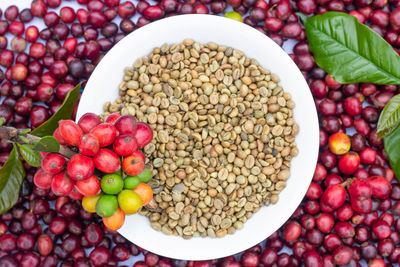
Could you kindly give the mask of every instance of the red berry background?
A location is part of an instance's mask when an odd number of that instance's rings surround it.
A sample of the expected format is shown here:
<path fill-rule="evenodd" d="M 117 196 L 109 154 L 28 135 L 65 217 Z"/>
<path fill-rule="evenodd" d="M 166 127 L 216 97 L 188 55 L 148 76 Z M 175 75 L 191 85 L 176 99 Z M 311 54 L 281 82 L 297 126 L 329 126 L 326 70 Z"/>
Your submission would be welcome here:
<path fill-rule="evenodd" d="M 228 267 L 245 266 L 308 266 L 312 267 L 341 265 L 348 266 L 398 266 L 400 259 L 400 186 L 388 164 L 382 140 L 377 138 L 376 127 L 380 112 L 391 97 L 400 92 L 399 86 L 391 85 L 357 84 L 341 85 L 316 65 L 309 51 L 306 35 L 295 12 L 313 15 L 334 11 L 349 13 L 381 35 L 399 54 L 400 42 L 400 0 L 394 0 L 215 0 L 161 0 L 157 1 L 93 0 L 39 0 L 25 1 L 0 0 L 0 117 L 5 118 L 7 124 L 21 129 L 37 127 L 55 113 L 68 93 L 78 82 L 86 80 L 106 52 L 127 34 L 157 19 L 180 14 L 197 13 L 222 14 L 228 11 L 235 11 L 241 14 L 244 22 L 267 35 L 286 50 L 301 70 L 313 94 L 320 119 L 320 155 L 312 182 L 304 200 L 286 224 L 266 240 L 242 253 L 222 259 L 202 262 L 188 262 L 165 258 L 139 248 L 117 233 L 106 229 L 97 216 L 84 211 L 79 202 L 66 197 L 58 197 L 50 190 L 33 186 L 34 169 L 26 163 L 27 176 L 22 186 L 18 203 L 8 212 L 0 215 L 0 266 L 135 266 L 177 266 L 224 266 Z M 6 161 L 12 146 L 0 141 L 0 167 Z M 339 139 L 337 133 L 346 133 L 348 139 Z M 49 180 L 44 176 L 40 178 L 45 185 Z M 337 139 L 329 142 L 332 135 Z"/>

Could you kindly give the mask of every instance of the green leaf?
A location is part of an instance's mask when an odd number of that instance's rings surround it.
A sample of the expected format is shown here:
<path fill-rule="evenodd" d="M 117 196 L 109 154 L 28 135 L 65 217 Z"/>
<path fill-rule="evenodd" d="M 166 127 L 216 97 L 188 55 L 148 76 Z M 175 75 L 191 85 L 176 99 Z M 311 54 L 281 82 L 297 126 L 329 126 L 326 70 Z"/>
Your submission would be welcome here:
<path fill-rule="evenodd" d="M 10 154 L 8 159 L 0 170 L 0 214 L 4 213 L 14 206 L 18 199 L 20 188 L 25 177 L 25 171 L 23 165 L 21 161 L 15 144 L 13 144 L 13 148 Z"/>
<path fill-rule="evenodd" d="M 69 92 L 65 99 L 63 103 L 56 113 L 40 126 L 33 130 L 31 134 L 35 135 L 40 137 L 48 135 L 52 135 L 55 130 L 56 130 L 58 126 L 58 121 L 66 119 L 70 119 L 74 108 L 74 106 L 79 97 L 80 83 L 74 89 Z"/>
<path fill-rule="evenodd" d="M 296 15 L 300 18 L 303 23 L 304 24 L 305 24 L 308 18 L 306 15 L 300 12 L 296 12 Z"/>
<path fill-rule="evenodd" d="M 390 100 L 386 105 L 381 113 L 378 123 L 377 132 L 379 138 L 381 138 L 393 132 L 400 123 L 400 94 L 398 94 L 390 99 Z"/>
<path fill-rule="evenodd" d="M 326 12 L 326 13 L 309 18 L 305 22 L 305 27 L 310 49 L 314 56 L 316 63 L 333 77 L 338 82 L 344 84 L 364 82 L 368 82 L 378 84 L 400 84 L 400 57 L 388 43 L 380 36 L 368 27 L 359 23 L 355 17 L 341 12 Z"/>
<path fill-rule="evenodd" d="M 34 150 L 33 149 L 33 145 L 24 144 L 26 145 L 17 144 L 19 148 L 21 154 L 25 161 L 30 165 L 34 167 L 40 167 L 41 165 L 41 157 L 38 151 Z"/>
<path fill-rule="evenodd" d="M 60 145 L 57 139 L 52 136 L 44 136 L 37 142 L 33 148 L 33 150 L 47 152 L 55 152 L 55 153 L 59 152 L 60 148 Z"/>
<path fill-rule="evenodd" d="M 2 126 L 5 122 L 5 118 L 1 117 L 0 118 L 0 126 Z"/>
<path fill-rule="evenodd" d="M 399 148 L 400 140 L 400 127 L 398 126 L 392 133 L 384 137 L 384 144 L 385 150 L 389 158 L 390 164 L 396 176 L 400 183 L 400 146 Z"/>

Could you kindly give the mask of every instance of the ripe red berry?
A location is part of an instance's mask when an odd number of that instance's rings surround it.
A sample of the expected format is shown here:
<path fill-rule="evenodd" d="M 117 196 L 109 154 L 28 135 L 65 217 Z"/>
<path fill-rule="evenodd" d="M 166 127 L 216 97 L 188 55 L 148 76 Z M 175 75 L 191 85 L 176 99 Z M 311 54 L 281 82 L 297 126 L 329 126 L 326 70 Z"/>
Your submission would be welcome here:
<path fill-rule="evenodd" d="M 285 227 L 283 231 L 283 238 L 284 238 L 286 242 L 291 242 L 298 239 L 301 233 L 301 227 L 299 223 L 294 221 L 290 221 Z"/>
<path fill-rule="evenodd" d="M 33 43 L 34 42 L 38 39 L 39 35 L 39 31 L 37 27 L 33 25 L 32 25 L 28 27 L 27 28 L 25 31 L 25 39 L 29 42 Z"/>
<path fill-rule="evenodd" d="M 105 121 L 107 123 L 109 123 L 114 124 L 116 120 L 120 117 L 121 117 L 121 114 L 119 113 L 113 113 L 109 115 L 108 115 Z"/>
<path fill-rule="evenodd" d="M 33 180 L 35 185 L 39 188 L 43 189 L 47 189 L 51 187 L 51 183 L 54 175 L 50 173 L 46 172 L 42 169 L 38 169 L 34 176 Z"/>
<path fill-rule="evenodd" d="M 342 85 L 335 80 L 328 74 L 325 77 L 325 82 L 330 89 L 334 90 L 338 90 L 341 86 Z"/>
<path fill-rule="evenodd" d="M 18 36 L 22 34 L 24 32 L 25 28 L 24 24 L 22 22 L 18 21 L 13 21 L 9 24 L 9 28 L 8 29 L 10 33 L 16 36 Z"/>
<path fill-rule="evenodd" d="M 350 197 L 355 199 L 362 200 L 370 198 L 372 195 L 372 189 L 369 183 L 364 179 L 355 179 L 350 185 L 348 189 Z"/>
<path fill-rule="evenodd" d="M 358 213 L 363 214 L 371 212 L 372 208 L 372 200 L 371 198 L 361 199 L 351 198 L 350 203 L 351 203 L 351 207 Z"/>
<path fill-rule="evenodd" d="M 135 134 L 137 128 L 137 124 L 136 120 L 133 116 L 129 115 L 123 115 L 116 120 L 114 124 L 120 135 L 125 134 Z"/>
<path fill-rule="evenodd" d="M 335 221 L 333 216 L 331 214 L 327 213 L 321 213 L 316 219 L 315 221 L 318 229 L 322 232 L 325 233 L 329 233 L 332 229 L 334 225 Z"/>
<path fill-rule="evenodd" d="M 144 162 L 144 157 L 142 153 L 138 150 L 134 152 L 136 153 L 124 158 L 123 161 L 122 165 L 123 169 L 128 175 L 133 176 L 138 175 L 143 170 L 145 161 Z"/>
<path fill-rule="evenodd" d="M 340 246 L 334 250 L 333 255 L 332 253 L 334 263 L 338 265 L 345 265 L 349 263 L 353 257 L 353 252 L 351 248 L 346 246 Z"/>
<path fill-rule="evenodd" d="M 356 97 L 348 97 L 350 98 L 346 98 L 344 102 L 344 108 L 346 112 L 350 115 L 355 117 L 356 116 L 360 115 L 362 111 L 362 104 L 360 100 Z"/>
<path fill-rule="evenodd" d="M 63 83 L 65 84 L 59 84 L 61 85 L 57 86 L 55 90 L 57 98 L 61 100 L 64 100 L 68 93 L 72 90 L 73 90 L 74 86 L 73 85 L 68 83 Z M 80 126 L 79 123 L 78 125 Z"/>
<path fill-rule="evenodd" d="M 68 144 L 72 146 L 78 146 L 79 143 L 83 135 L 83 131 L 82 130 L 74 121 L 70 120 L 61 120 L 59 123 L 59 127 L 60 133 L 63 138 L 66 142 Z"/>
<path fill-rule="evenodd" d="M 113 143 L 115 139 L 117 134 L 117 130 L 115 126 L 113 124 L 107 123 L 101 123 L 90 130 L 90 133 L 97 137 L 98 138 L 100 147 L 105 147 L 112 144 Z"/>
<path fill-rule="evenodd" d="M 275 249 L 272 249 L 267 247 L 260 256 L 260 261 L 263 265 L 264 266 L 270 266 L 276 262 L 278 257 L 276 252 Z M 239 264 L 234 267 L 243 266 L 238 263 Z M 296 247 L 296 244 L 300 244 L 297 242 L 295 244 Z M 231 264 L 231 262 L 228 263 Z M 229 265 L 228 265 L 226 266 L 231 266 Z"/>
<path fill-rule="evenodd" d="M 36 89 L 35 99 L 39 101 L 46 102 L 51 99 L 54 93 L 53 87 L 50 85 L 45 83 L 41 83 Z"/>
<path fill-rule="evenodd" d="M 304 253 L 303 260 L 304 258 L 304 263 L 305 267 L 323 266 L 322 265 L 322 261 L 321 257 L 318 253 L 317 251 L 313 250 L 308 250 Z"/>
<path fill-rule="evenodd" d="M 329 250 L 327 251 L 332 251 L 341 245 L 342 245 L 342 242 L 340 238 L 337 234 L 332 233 L 325 236 L 324 241 L 324 246 Z"/>
<path fill-rule="evenodd" d="M 60 11 L 60 17 L 63 22 L 68 23 L 72 23 L 75 19 L 76 15 L 74 9 L 70 8 L 72 7 L 64 6 L 66 7 L 62 7 Z"/>
<path fill-rule="evenodd" d="M 142 158 L 143 162 L 146 162 L 146 159 L 144 155 L 140 150 L 137 150 L 133 152 L 132 155 L 136 157 L 136 156 Z"/>
<path fill-rule="evenodd" d="M 327 173 L 327 172 L 324 166 L 323 165 L 318 163 L 315 170 L 313 177 L 313 181 L 317 181 L 315 182 L 321 181 L 326 177 Z"/>
<path fill-rule="evenodd" d="M 54 176 L 51 184 L 51 188 L 54 194 L 58 196 L 67 196 L 71 191 L 74 185 L 74 182 L 68 176 L 66 172 L 62 172 Z"/>
<path fill-rule="evenodd" d="M 62 46 L 66 48 L 69 54 L 71 54 L 75 51 L 77 44 L 78 43 L 76 38 L 73 37 L 67 38 Z"/>
<path fill-rule="evenodd" d="M 92 264 L 97 267 L 106 265 L 109 261 L 111 256 L 109 249 L 108 249 L 103 246 L 96 246 L 90 253 L 89 257 Z"/>
<path fill-rule="evenodd" d="M 11 67 L 11 79 L 15 81 L 24 81 L 27 76 L 28 72 L 28 69 L 22 64 L 17 63 Z"/>
<path fill-rule="evenodd" d="M 309 199 L 314 200 L 316 200 L 320 198 L 322 194 L 322 189 L 320 185 L 318 183 L 312 182 L 309 187 L 306 193 L 306 197 Z"/>
<path fill-rule="evenodd" d="M 368 178 L 368 181 L 371 186 L 372 190 L 372 196 L 378 198 L 385 199 L 389 197 L 391 190 L 391 185 L 384 177 L 380 176 L 372 176 Z"/>
<path fill-rule="evenodd" d="M 346 221 L 350 219 L 353 216 L 354 212 L 350 204 L 348 203 L 344 203 L 336 212 L 336 216 L 338 220 L 342 221 Z"/>
<path fill-rule="evenodd" d="M 121 165 L 118 155 L 114 152 L 108 149 L 103 148 L 99 150 L 99 152 L 93 157 L 94 163 L 96 168 L 105 173 L 113 173 L 120 169 Z"/>
<path fill-rule="evenodd" d="M 104 2 L 106 6 L 113 7 L 118 6 L 120 4 L 120 0 L 105 0 Z"/>
<path fill-rule="evenodd" d="M 33 0 L 31 4 L 31 9 L 30 9 L 33 16 L 42 18 L 46 13 L 47 11 L 47 6 L 44 0 Z"/>
<path fill-rule="evenodd" d="M 97 115 L 93 113 L 86 113 L 79 119 L 78 124 L 81 128 L 84 133 L 88 133 L 90 130 L 96 126 L 101 123 L 100 117 Z"/>
<path fill-rule="evenodd" d="M 130 2 L 128 1 L 124 3 L 119 5 L 117 9 L 118 15 L 123 19 L 132 17 L 135 13 L 136 11 L 135 6 Z"/>
<path fill-rule="evenodd" d="M 80 192 L 82 195 L 87 196 L 93 196 L 98 194 L 100 190 L 100 182 L 98 178 L 96 176 L 92 175 L 87 179 L 79 181 L 76 181 L 75 186 L 79 193 Z"/>
<path fill-rule="evenodd" d="M 72 156 L 67 165 L 67 172 L 71 179 L 79 181 L 79 180 L 83 180 L 88 178 L 93 175 L 94 169 L 94 163 L 92 159 L 92 158 L 79 154 L 75 154 L 77 155 Z"/>
<path fill-rule="evenodd" d="M 123 134 L 125 135 L 121 135 L 116 138 L 113 144 L 113 148 L 116 153 L 121 156 L 128 156 L 132 154 L 137 148 L 137 144 L 136 139 L 133 135 L 129 134 Z"/>
<path fill-rule="evenodd" d="M 324 192 L 321 198 L 321 208 L 323 211 L 330 212 L 342 206 L 345 201 L 346 197 L 346 190 L 341 185 L 337 184 L 328 187 Z"/>
<path fill-rule="evenodd" d="M 41 256 L 47 256 L 51 252 L 53 247 L 53 243 L 52 238 L 48 235 L 42 234 L 44 235 L 40 235 L 37 240 L 37 249 Z"/>
<path fill-rule="evenodd" d="M 391 232 L 391 229 L 389 225 L 385 221 L 381 220 L 377 220 L 373 223 L 372 228 L 372 230 L 375 235 L 380 239 L 384 239 L 390 236 Z"/>
<path fill-rule="evenodd" d="M 40 59 L 44 57 L 46 53 L 46 50 L 44 45 L 40 43 L 32 43 L 29 49 L 29 54 L 32 58 L 36 59 Z"/>
<path fill-rule="evenodd" d="M 62 136 L 58 127 L 54 132 L 53 134 L 53 138 L 54 136 L 60 144 L 61 145 L 67 145 L 67 143 Z"/>
<path fill-rule="evenodd" d="M 61 60 L 56 60 L 50 67 L 50 71 L 55 77 L 60 79 L 66 76 L 68 71 L 68 67 L 66 63 L 65 62 Z"/>
<path fill-rule="evenodd" d="M 99 142 L 99 141 L 96 136 L 90 133 L 83 135 L 78 147 L 81 154 L 88 156 L 93 156 L 98 152 L 100 147 Z"/>
<path fill-rule="evenodd" d="M 74 186 L 71 191 L 68 195 L 68 197 L 74 200 L 80 200 L 84 197 L 83 196 L 77 189 L 76 186 Z"/>
<path fill-rule="evenodd" d="M 2 252 L 10 252 L 16 249 L 16 238 L 13 234 L 9 233 L 8 233 L 0 236 L 0 242 L 1 246 L 0 247 Z"/>
<path fill-rule="evenodd" d="M 377 151 L 372 148 L 368 147 L 365 147 L 360 153 L 360 157 L 361 163 L 366 164 L 374 164 L 376 160 L 377 152 Z"/>
<path fill-rule="evenodd" d="M 355 152 L 348 152 L 348 153 L 342 156 L 339 161 L 338 165 L 339 171 L 343 173 L 344 174 L 349 175 L 355 172 L 357 169 L 360 163 L 360 159 L 359 155 Z"/>
<path fill-rule="evenodd" d="M 393 9 L 390 15 L 390 23 L 395 26 L 398 27 L 400 27 L 400 7 L 396 7 L 398 8 Z"/>
<path fill-rule="evenodd" d="M 374 258 L 376 259 L 371 259 L 368 263 L 368 267 L 384 267 L 388 266 L 384 260 L 380 258 Z"/>
<path fill-rule="evenodd" d="M 355 230 L 353 226 L 347 221 L 345 222 L 337 222 L 334 228 L 335 232 L 343 239 L 348 238 L 352 238 L 355 234 Z"/>
<path fill-rule="evenodd" d="M 153 133 L 151 129 L 147 124 L 140 122 L 138 122 L 136 128 L 136 132 L 134 133 L 135 139 L 136 137 L 137 144 L 139 148 L 142 148 L 151 142 L 153 138 Z"/>
<path fill-rule="evenodd" d="M 65 158 L 61 155 L 56 153 L 48 153 L 42 160 L 41 165 L 43 170 L 52 174 L 56 174 L 60 172 L 64 169 L 65 162 L 66 162 Z"/>
<path fill-rule="evenodd" d="M 276 16 L 280 19 L 285 20 L 290 16 L 291 12 L 292 9 L 289 1 L 287 0 L 282 0 L 284 1 L 279 1 L 277 5 L 275 11 L 276 9 Z M 239 2 L 240 4 L 240 1 Z"/>
<path fill-rule="evenodd" d="M 76 13 L 77 19 L 81 25 L 77 24 L 77 25 L 81 26 L 82 25 L 87 25 L 88 21 L 88 18 L 89 14 L 87 10 L 83 9 L 78 9 Z"/>

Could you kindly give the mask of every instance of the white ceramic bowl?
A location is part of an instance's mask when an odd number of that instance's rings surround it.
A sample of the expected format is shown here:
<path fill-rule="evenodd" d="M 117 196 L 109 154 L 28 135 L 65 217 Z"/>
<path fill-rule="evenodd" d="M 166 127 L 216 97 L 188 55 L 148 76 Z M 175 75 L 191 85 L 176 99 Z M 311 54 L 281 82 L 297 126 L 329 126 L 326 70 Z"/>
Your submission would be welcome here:
<path fill-rule="evenodd" d="M 77 119 L 87 112 L 93 112 L 99 114 L 103 112 L 103 104 L 107 101 L 114 101 L 118 96 L 118 86 L 122 78 L 124 67 L 131 66 L 136 59 L 150 53 L 153 47 L 159 47 L 164 43 L 180 43 L 186 38 L 191 38 L 202 43 L 213 42 L 242 50 L 248 57 L 257 59 L 262 66 L 279 76 L 284 90 L 291 93 L 296 105 L 294 112 L 294 117 L 301 129 L 295 140 L 300 153 L 291 162 L 291 176 L 287 183 L 287 187 L 280 193 L 278 203 L 263 208 L 244 224 L 244 228 L 233 235 L 228 235 L 222 238 L 194 238 L 187 240 L 177 236 L 168 236 L 151 228 L 148 218 L 138 215 L 127 216 L 124 225 L 119 231 L 123 236 L 140 247 L 163 256 L 179 259 L 194 260 L 204 260 L 228 256 L 242 251 L 262 241 L 284 224 L 301 202 L 311 181 L 316 164 L 319 145 L 319 133 L 318 120 L 314 102 L 308 86 L 300 71 L 290 57 L 273 41 L 263 34 L 243 23 L 221 17 L 209 15 L 181 15 L 160 20 L 149 24 L 131 33 L 114 46 L 101 61 L 92 74 L 82 95 L 77 115 Z"/>

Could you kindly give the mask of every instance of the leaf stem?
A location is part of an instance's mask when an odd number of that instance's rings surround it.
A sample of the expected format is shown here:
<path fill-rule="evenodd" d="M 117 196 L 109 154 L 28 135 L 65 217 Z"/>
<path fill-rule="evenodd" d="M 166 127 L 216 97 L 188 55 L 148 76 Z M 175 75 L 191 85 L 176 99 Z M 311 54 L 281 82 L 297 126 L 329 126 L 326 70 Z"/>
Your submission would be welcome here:
<path fill-rule="evenodd" d="M 32 135 L 26 133 L 25 129 L 17 129 L 13 127 L 4 126 L 0 126 L 0 138 L 7 141 L 22 144 L 33 144 L 41 139 L 39 137 Z M 59 153 L 65 157 L 70 158 L 74 155 L 76 154 L 76 153 L 66 146 L 60 146 L 60 148 Z"/>

